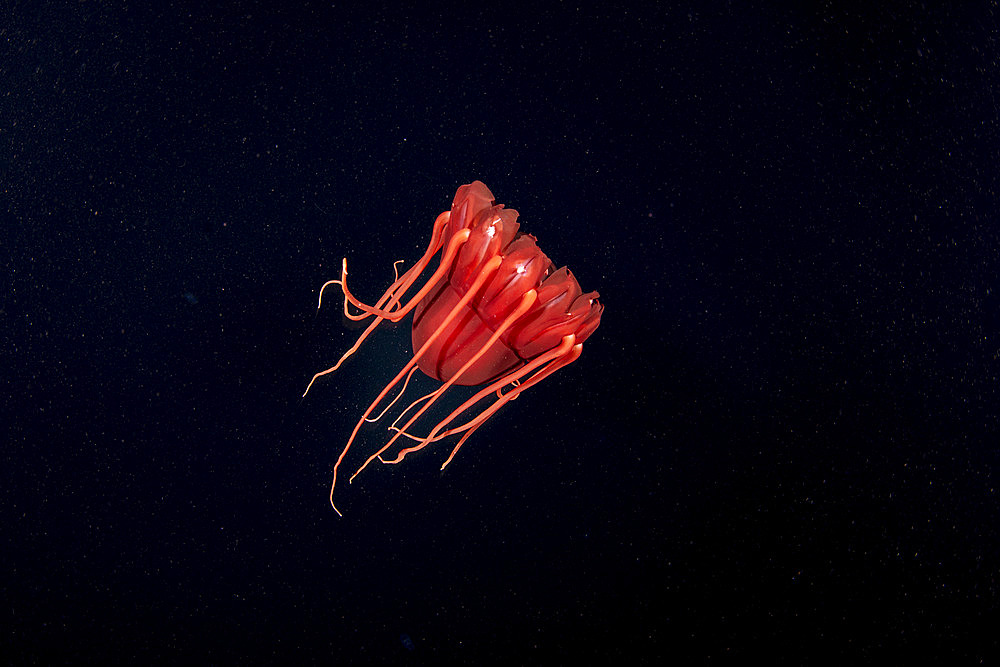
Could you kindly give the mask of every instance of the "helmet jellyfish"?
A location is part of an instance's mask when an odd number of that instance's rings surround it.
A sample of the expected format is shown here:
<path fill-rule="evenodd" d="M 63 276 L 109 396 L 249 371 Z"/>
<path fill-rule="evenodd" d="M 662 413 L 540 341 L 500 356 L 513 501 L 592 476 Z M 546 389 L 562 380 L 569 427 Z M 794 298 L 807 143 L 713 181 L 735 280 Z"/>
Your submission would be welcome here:
<path fill-rule="evenodd" d="M 353 321 L 372 320 L 355 344 L 330 368 L 313 376 L 303 398 L 317 378 L 335 371 L 383 321 L 397 322 L 413 311 L 412 340 L 414 355 L 377 396 L 356 424 L 334 467 L 329 501 L 338 514 L 333 498 L 339 468 L 364 422 L 377 420 L 399 399 L 416 369 L 443 383 L 437 390 L 413 402 L 389 429 L 396 433 L 350 477 L 350 482 L 376 458 L 387 464 L 399 463 L 408 455 L 451 435 L 463 434 L 441 467 L 446 467 L 469 437 L 504 405 L 580 356 L 583 342 L 598 328 L 603 310 L 596 292 L 584 293 L 568 268 L 555 269 L 532 235 L 519 232 L 518 212 L 495 203 L 493 193 L 480 181 L 459 187 L 450 210 L 439 214 L 434 223 L 430 242 L 421 260 L 394 281 L 373 306 L 359 301 L 347 286 L 346 257 L 339 279 L 327 281 L 320 290 L 320 306 L 324 289 L 331 284 L 339 285 L 344 295 L 344 314 Z M 454 385 L 486 385 L 438 423 L 424 436 L 412 434 L 411 427 L 450 387 Z M 404 305 L 403 298 L 440 250 L 441 254 L 437 269 Z M 376 418 L 369 417 L 400 381 L 404 385 L 396 397 Z M 383 455 L 401 437 L 413 441 L 390 459 Z M 454 422 L 495 393 L 496 397 L 460 425 Z M 415 411 L 403 425 L 397 425 L 411 410 Z"/>

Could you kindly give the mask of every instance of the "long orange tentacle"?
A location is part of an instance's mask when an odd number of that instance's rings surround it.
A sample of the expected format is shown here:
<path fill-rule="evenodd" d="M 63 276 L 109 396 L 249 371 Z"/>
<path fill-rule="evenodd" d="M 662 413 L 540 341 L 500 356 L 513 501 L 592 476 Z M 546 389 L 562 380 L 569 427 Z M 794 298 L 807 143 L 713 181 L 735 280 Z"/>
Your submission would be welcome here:
<path fill-rule="evenodd" d="M 502 382 L 505 383 L 496 389 L 497 398 L 502 399 L 509 396 L 509 400 L 515 400 L 521 392 L 540 381 L 579 356 L 578 350 L 573 357 L 576 348 L 582 348 L 582 344 L 577 344 L 571 354 L 558 358 L 522 382 L 515 375 L 524 371 L 524 367 L 513 371 L 471 397 L 456 413 L 473 405 L 489 395 L 493 389 Z M 384 462 L 394 464 L 400 462 L 405 455 L 421 449 L 426 445 L 466 431 L 478 425 L 482 412 L 464 424 L 439 433 L 432 438 L 428 436 L 418 436 L 407 432 L 400 435 L 423 444 L 419 447 L 412 447 L 401 452 L 399 458 Z M 506 394 L 502 393 L 502 389 L 511 386 Z M 394 424 L 389 430 L 399 430 Z M 567 361 L 567 357 L 572 357 Z"/>
<path fill-rule="evenodd" d="M 435 436 L 432 441 L 437 441 L 459 433 L 477 429 L 481 425 L 497 410 L 508 402 L 516 399 L 525 391 L 551 375 L 558 370 L 578 359 L 582 351 L 582 344 L 576 344 L 566 355 L 556 358 L 525 381 L 505 394 L 501 394 L 491 406 L 472 419 L 462 425 L 442 432 Z"/>
<path fill-rule="evenodd" d="M 408 371 L 444 331 L 445 325 L 455 319 L 502 263 L 502 257 L 494 256 L 484 264 L 483 268 L 469 289 L 443 319 L 441 326 L 432 332 L 424 343 L 394 380 L 387 386 L 376 400 L 377 404 L 390 388 L 396 384 L 404 373 Z M 372 462 L 386 450 L 388 444 L 370 456 L 365 462 L 349 479 L 350 482 Z M 364 416 L 366 417 L 374 406 L 374 404 Z M 352 439 L 358 430 L 356 426 Z"/>
<path fill-rule="evenodd" d="M 443 233 L 450 219 L 450 211 L 446 211 L 438 215 L 432 227 L 431 239 L 425 252 L 417 263 L 405 272 L 403 276 L 399 276 L 395 266 L 404 260 L 397 260 L 393 265 L 395 277 L 393 282 L 376 303 L 376 308 L 381 308 L 388 299 L 393 296 L 401 297 L 410 287 L 427 265 L 443 244 Z M 347 273 L 346 268 L 346 257 L 342 262 L 342 271 L 341 278 L 327 281 L 320 289 L 319 300 L 317 311 L 321 307 L 323 294 L 326 287 L 332 284 L 343 285 Z M 347 318 L 358 321 L 371 317 L 372 313 L 351 314 L 348 308 L 349 302 L 345 295 L 344 304 L 344 313 Z"/>
<path fill-rule="evenodd" d="M 484 388 L 457 408 L 436 426 L 426 438 L 422 439 L 419 444 L 402 450 L 395 459 L 387 463 L 399 463 L 406 455 L 419 450 L 445 435 L 438 435 L 442 429 L 457 418 L 461 414 L 484 398 L 500 388 L 520 379 L 553 360 L 568 354 L 576 343 L 574 334 L 564 336 L 560 345 L 537 357 L 523 367 L 512 372 Z M 528 387 L 530 380 L 510 392 L 497 401 L 501 406 Z M 478 427 L 480 422 L 470 428 Z M 478 416 L 473 422 L 478 421 Z"/>
<path fill-rule="evenodd" d="M 366 421 L 373 423 L 379 421 L 398 400 L 403 396 L 410 381 L 417 368 L 415 365 L 407 375 L 402 388 L 395 398 L 386 406 L 380 414 L 374 417 L 367 418 Z"/>
<path fill-rule="evenodd" d="M 351 348 L 349 348 L 333 366 L 323 371 L 316 373 L 309 382 L 302 396 L 303 399 L 308 393 L 312 386 L 318 378 L 334 372 L 343 364 L 345 360 L 355 353 L 360 347 L 363 342 L 378 326 L 382 320 L 377 318 L 369 325 Z"/>
<path fill-rule="evenodd" d="M 498 400 L 508 397 L 508 401 L 514 401 L 521 393 L 579 357 L 582 351 L 582 344 L 576 344 L 568 354 L 553 361 L 523 382 L 509 379 L 510 375 L 501 378 L 509 383 L 510 388 L 505 395 L 501 390 L 509 385 L 505 385 L 496 391 Z M 451 436 L 476 428 L 485 421 L 483 416 L 488 408 L 461 426 L 454 427 L 438 434 L 431 439 L 427 436 L 419 436 L 406 432 L 401 435 L 417 442 L 436 442 Z M 420 448 L 411 448 L 396 459 L 382 462 L 389 464 L 399 463 L 405 455 Z M 487 390 L 483 390 L 469 401 L 476 402 L 489 394 Z M 398 430 L 395 421 L 389 430 Z M 497 405 L 500 401 L 495 401 L 490 407 Z"/>
<path fill-rule="evenodd" d="M 451 211 L 445 211 L 438 215 L 433 224 L 431 238 L 427 248 L 421 258 L 408 270 L 401 277 L 397 277 L 383 296 L 383 298 L 391 293 L 398 298 L 394 300 L 395 304 L 405 294 L 430 262 L 432 258 L 442 246 L 444 241 L 444 232 L 450 219 Z M 346 276 L 346 257 L 342 266 L 342 277 L 340 283 L 342 287 Z M 371 315 L 371 312 L 360 315 L 348 315 L 351 318 L 363 318 Z M 349 301 L 345 294 L 344 308 L 347 315 L 347 305 Z M 377 301 L 376 307 L 380 309 L 382 300 Z M 399 284 L 399 290 L 394 289 Z M 393 266 L 395 271 L 397 262 Z M 442 263 L 446 260 L 442 257 Z"/>
<path fill-rule="evenodd" d="M 400 277 L 398 273 L 397 265 L 404 260 L 398 260 L 393 264 L 394 272 L 394 277 L 393 281 L 376 303 L 376 307 L 381 307 L 391 296 L 395 295 L 400 286 L 405 282 L 418 267 L 418 264 L 412 267 Z M 332 285 L 342 285 L 344 272 L 346 271 L 346 257 L 342 262 L 342 273 L 341 278 L 328 280 L 321 287 L 318 300 L 317 311 L 321 309 L 323 297 L 326 288 Z M 344 316 L 354 321 L 360 321 L 373 315 L 367 313 L 357 314 L 352 314 L 349 309 L 349 302 L 345 297 L 344 302 Z M 439 247 L 433 249 L 434 253 Z M 432 252 L 429 248 L 427 252 Z M 434 243 L 432 239 L 432 248 Z"/>
<path fill-rule="evenodd" d="M 429 293 L 434 289 L 450 269 L 458 250 L 468 239 L 471 233 L 470 229 L 464 229 L 457 232 L 449 241 L 439 267 L 412 299 L 404 306 L 397 310 L 391 311 L 367 305 L 358 300 L 349 289 L 346 284 L 346 266 L 343 275 L 344 279 L 340 284 L 346 297 L 352 305 L 370 314 L 396 322 L 404 317 Z"/>
<path fill-rule="evenodd" d="M 562 367 L 578 358 L 582 350 L 582 344 L 573 346 L 569 353 L 555 360 L 515 390 L 504 395 L 478 417 L 469 423 L 471 427 L 468 431 L 459 441 L 441 467 L 442 472 L 454 458 L 462 446 L 474 433 L 484 423 L 496 412 L 508 402 L 513 400 L 524 391 Z"/>
<path fill-rule="evenodd" d="M 444 230 L 450 218 L 450 210 L 440 214 L 435 220 L 431 240 L 422 258 L 402 276 L 395 280 L 376 303 L 376 309 L 385 308 L 397 313 L 399 301 L 441 246 Z M 354 354 L 383 320 L 388 318 L 377 317 L 359 337 L 352 347 L 347 350 L 333 366 L 314 375 L 303 394 L 304 399 L 311 387 L 318 378 L 334 372 L 343 364 L 345 360 Z M 344 310 L 345 316 L 355 321 L 365 319 L 374 315 L 374 313 L 366 313 L 359 315 L 352 315 L 348 309 L 349 300 L 346 293 L 346 257 L 342 265 L 342 276 L 340 280 L 330 280 L 321 287 L 318 308 L 321 307 L 323 291 L 329 284 L 339 284 L 345 291 Z M 448 259 L 442 255 L 442 264 Z"/>
<path fill-rule="evenodd" d="M 420 349 L 395 377 L 379 394 L 362 416 L 354 428 L 348 441 L 335 464 L 330 492 L 330 498 L 331 506 L 340 514 L 333 501 L 333 495 L 336 484 L 338 470 L 350 447 L 366 419 L 388 393 L 416 363 L 417 359 L 433 344 L 440 333 L 439 329 L 431 335 Z M 469 290 L 448 314 L 447 318 L 452 319 L 463 309 L 483 285 L 495 272 L 502 261 L 501 257 L 495 256 L 487 262 Z M 383 451 L 380 451 L 370 457 L 361 468 L 350 479 L 352 480 L 373 460 Z M 468 237 L 468 230 L 462 230 L 455 235 L 461 237 L 463 243 Z M 449 245 L 457 250 L 453 240 Z"/>
<path fill-rule="evenodd" d="M 423 402 L 433 397 L 437 392 L 433 391 L 415 400 L 400 413 L 387 430 L 394 431 L 399 431 L 397 424 L 404 419 L 409 412 Z"/>
<path fill-rule="evenodd" d="M 518 305 L 493 332 L 488 339 L 471 358 L 466 361 L 443 385 L 432 394 L 430 399 L 410 418 L 406 424 L 393 435 L 379 453 L 386 450 L 425 412 L 470 368 L 487 352 L 514 323 L 530 309 L 537 299 L 537 290 L 531 289 L 523 295 Z M 451 320 L 447 318 L 440 323 L 435 331 L 436 334 L 444 331 L 451 324 Z"/>

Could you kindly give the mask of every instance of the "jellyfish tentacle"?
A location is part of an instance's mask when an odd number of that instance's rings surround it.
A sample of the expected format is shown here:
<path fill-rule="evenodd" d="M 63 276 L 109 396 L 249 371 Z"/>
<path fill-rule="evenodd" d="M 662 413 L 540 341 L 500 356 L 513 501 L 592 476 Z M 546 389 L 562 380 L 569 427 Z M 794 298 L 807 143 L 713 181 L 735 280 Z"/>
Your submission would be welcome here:
<path fill-rule="evenodd" d="M 463 445 L 475 432 L 481 426 L 497 411 L 507 403 L 515 399 L 524 391 L 547 377 L 560 368 L 577 359 L 582 351 L 582 344 L 573 345 L 570 341 L 571 350 L 562 356 L 554 359 L 548 365 L 515 389 L 504 395 L 478 417 L 470 423 L 470 428 L 459 441 L 441 467 L 442 471 L 448 466 Z M 571 335 L 566 338 L 575 338 Z"/>
<path fill-rule="evenodd" d="M 564 336 L 560 345 L 537 357 L 524 366 L 506 375 L 475 394 L 434 427 L 430 434 L 418 444 L 399 451 L 397 458 L 387 463 L 398 463 L 409 454 L 422 449 L 432 442 L 463 430 L 478 428 L 488 417 L 479 420 L 489 408 L 467 424 L 444 433 L 440 431 L 467 410 L 498 389 L 516 380 L 520 380 L 553 360 L 571 353 L 575 343 L 575 335 Z M 515 396 L 534 384 L 530 383 L 534 376 L 496 401 L 496 409 L 509 402 Z M 491 416 L 496 410 L 489 413 Z"/>
<path fill-rule="evenodd" d="M 458 250 L 468 239 L 471 232 L 466 228 L 456 233 L 449 241 L 439 267 L 412 299 L 405 306 L 393 311 L 367 305 L 356 298 L 346 284 L 346 261 L 340 285 L 346 297 L 350 304 L 371 315 L 375 315 L 381 318 L 396 322 L 404 317 L 429 293 L 435 288 L 450 270 Z M 401 288 L 393 300 L 401 298 L 405 290 Z"/>
<path fill-rule="evenodd" d="M 396 432 L 377 455 L 381 458 L 381 453 L 387 449 L 414 424 L 417 419 L 423 414 L 452 386 L 460 379 L 462 375 L 478 361 L 501 337 L 520 318 L 533 306 L 537 298 L 537 290 L 531 289 L 523 295 L 518 305 L 495 330 L 487 341 L 465 363 L 458 371 L 454 373 L 410 419 L 405 425 Z M 452 320 L 444 320 L 438 327 L 437 333 L 445 331 Z"/>
<path fill-rule="evenodd" d="M 348 441 L 334 466 L 333 477 L 330 490 L 330 504 L 340 514 L 333 502 L 333 498 L 339 467 L 351 446 L 365 420 L 388 393 L 416 363 L 417 358 L 434 342 L 435 337 L 431 337 L 395 377 L 379 394 L 365 412 L 354 428 Z M 456 305 L 448 315 L 455 317 L 468 303 L 485 282 L 495 272 L 501 261 L 499 257 L 495 257 L 485 264 L 483 271 L 474 284 L 475 288 L 470 290 Z M 352 480 L 373 460 L 382 452 L 378 452 L 367 459 L 366 463 L 349 479 Z M 456 237 L 461 236 L 463 232 L 459 232 Z"/>
<path fill-rule="evenodd" d="M 379 421 L 398 400 L 403 396 L 410 381 L 417 368 L 413 367 L 407 375 L 402 388 L 395 398 L 385 407 L 381 413 L 375 417 L 371 417 L 366 419 L 367 422 L 372 423 Z"/>
<path fill-rule="evenodd" d="M 446 211 L 440 214 L 435 221 L 431 241 L 423 257 L 401 277 L 397 278 L 376 303 L 376 310 L 381 310 L 384 306 L 392 313 L 398 313 L 399 301 L 442 245 L 443 234 L 450 217 L 450 212 Z M 308 384 L 302 396 L 304 398 L 318 378 L 335 372 L 348 358 L 354 354 L 383 320 L 394 318 L 377 316 L 353 344 L 333 366 L 314 375 Z M 329 284 L 339 284 L 345 292 L 344 309 L 345 316 L 353 320 L 362 320 L 374 315 L 374 313 L 366 313 L 362 315 L 353 315 L 348 311 L 348 300 L 345 281 L 347 272 L 345 257 L 342 264 L 342 275 L 340 280 L 327 281 L 320 290 L 320 306 L 322 302 L 323 291 Z M 441 262 L 454 261 L 445 254 L 442 258 Z M 402 316 L 392 321 L 398 321 Z"/>

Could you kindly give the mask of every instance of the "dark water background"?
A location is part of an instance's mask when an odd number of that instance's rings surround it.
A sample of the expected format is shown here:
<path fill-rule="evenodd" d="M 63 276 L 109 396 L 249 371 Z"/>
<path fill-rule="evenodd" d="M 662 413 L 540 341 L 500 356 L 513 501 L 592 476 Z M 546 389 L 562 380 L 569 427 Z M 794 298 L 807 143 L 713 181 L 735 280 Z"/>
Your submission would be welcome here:
<path fill-rule="evenodd" d="M 998 379 L 1000 375 L 998 18 L 993 6 L 787 9 L 771 3 L 659 3 L 659 8 L 476 6 L 442 12 L 303 2 L 282 10 L 262 2 L 233 5 L 14 2 L 0 21 L 0 152 L 3 402 L 0 650 L 13 663 L 582 664 L 635 661 L 885 664 L 915 656 L 987 663 L 998 654 Z M 343 371 L 298 400 L 311 374 L 328 366 L 357 336 L 332 307 L 315 314 L 316 289 L 350 256 L 353 287 L 366 299 L 382 293 L 395 259 L 415 260 L 459 184 L 483 179 L 558 265 L 569 264 L 585 289 L 598 289 L 608 310 L 580 360 L 506 408 L 471 440 L 443 475 L 444 444 L 396 467 L 372 466 L 340 495 L 341 520 L 325 501 L 332 466 L 356 418 L 410 354 L 407 326 L 379 333 Z M 385 440 L 382 428 L 368 427 L 356 445 L 356 463 Z"/>

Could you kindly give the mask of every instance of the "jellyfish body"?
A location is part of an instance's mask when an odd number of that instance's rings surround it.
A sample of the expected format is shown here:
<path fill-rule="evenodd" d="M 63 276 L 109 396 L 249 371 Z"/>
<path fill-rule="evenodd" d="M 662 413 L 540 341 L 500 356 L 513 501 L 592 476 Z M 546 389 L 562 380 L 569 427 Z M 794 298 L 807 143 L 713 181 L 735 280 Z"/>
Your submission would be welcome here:
<path fill-rule="evenodd" d="M 443 383 L 437 390 L 412 403 L 403 414 L 422 404 L 402 427 L 393 427 L 394 435 L 351 476 L 351 480 L 377 457 L 384 463 L 398 463 L 408 455 L 450 435 L 463 434 L 442 467 L 446 467 L 468 438 L 505 404 L 581 355 L 583 343 L 599 326 L 603 307 L 596 292 L 584 293 L 568 268 L 555 269 L 533 236 L 520 232 L 516 211 L 495 203 L 487 186 L 477 181 L 459 188 L 450 209 L 436 218 L 430 244 L 422 259 L 395 280 L 373 307 L 358 300 L 347 287 L 346 259 L 340 277 L 323 285 L 339 284 L 344 294 L 344 315 L 355 320 L 373 319 L 366 330 L 335 366 L 315 375 L 306 393 L 318 377 L 335 371 L 384 320 L 399 321 L 413 310 L 412 338 L 414 355 L 380 393 L 359 420 L 334 467 L 329 502 L 339 514 L 333 500 L 339 467 L 365 421 L 400 381 L 407 384 L 415 368 Z M 410 432 L 415 422 L 453 385 L 485 386 L 421 437 Z M 436 270 L 404 306 L 401 299 L 440 250 L 441 258 Z M 466 422 L 454 427 L 454 421 L 495 393 L 497 397 Z M 382 456 L 401 436 L 417 442 L 388 459 Z"/>

